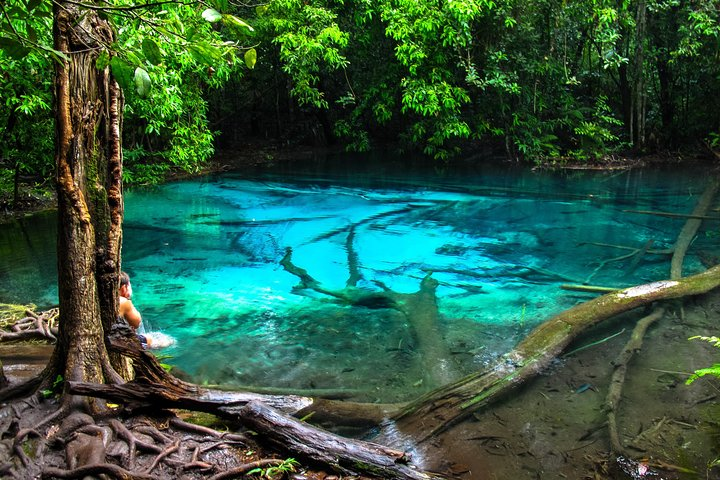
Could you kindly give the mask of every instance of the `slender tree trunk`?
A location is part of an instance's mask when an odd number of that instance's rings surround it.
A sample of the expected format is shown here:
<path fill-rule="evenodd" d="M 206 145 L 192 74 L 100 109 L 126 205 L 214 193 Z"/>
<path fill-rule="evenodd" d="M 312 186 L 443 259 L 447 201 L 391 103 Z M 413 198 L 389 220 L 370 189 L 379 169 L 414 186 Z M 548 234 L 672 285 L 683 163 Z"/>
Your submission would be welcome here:
<path fill-rule="evenodd" d="M 638 150 L 642 150 L 646 142 L 646 112 L 645 71 L 644 67 L 645 59 L 645 50 L 647 15 L 647 5 L 645 0 L 638 1 L 636 16 L 635 47 L 633 67 L 633 71 L 631 122 L 631 138 L 633 142 L 633 146 Z"/>
<path fill-rule="evenodd" d="M 119 267 L 120 225 L 122 219 L 120 121 L 122 99 L 118 86 L 110 76 L 109 69 L 99 70 L 95 66 L 97 58 L 113 42 L 113 32 L 109 25 L 92 11 L 79 8 L 74 2 L 58 2 L 55 6 L 54 36 L 56 49 L 68 55 L 69 60 L 56 65 L 55 86 L 56 116 L 56 175 L 58 200 L 58 283 L 60 304 L 59 339 L 56 349 L 58 370 L 66 380 L 100 382 L 111 375 L 104 333 L 117 316 L 117 275 Z"/>

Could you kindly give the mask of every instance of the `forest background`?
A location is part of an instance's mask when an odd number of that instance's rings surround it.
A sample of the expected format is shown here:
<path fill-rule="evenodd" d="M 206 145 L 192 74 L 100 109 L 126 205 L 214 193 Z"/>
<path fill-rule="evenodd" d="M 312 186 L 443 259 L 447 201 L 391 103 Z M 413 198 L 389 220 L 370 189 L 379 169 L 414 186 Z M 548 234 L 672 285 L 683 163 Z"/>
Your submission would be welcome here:
<path fill-rule="evenodd" d="M 217 149 L 247 153 L 247 149 L 287 148 L 305 145 L 363 151 L 390 146 L 404 152 L 420 152 L 439 161 L 485 152 L 538 163 L 590 162 L 607 157 L 720 148 L 720 9 L 716 0 L 563 1 L 469 0 L 274 0 L 261 4 L 214 0 L 198 9 L 196 2 L 158 2 L 138 7 L 126 1 L 103 5 L 103 14 L 118 31 L 112 62 L 105 56 L 125 93 L 123 137 L 125 183 L 156 183 L 177 172 L 194 173 L 206 168 Z M 0 186 L 5 208 L 18 208 L 51 192 L 54 173 L 53 64 L 63 55 L 52 48 L 52 1 L 10 0 L 0 3 Z"/>

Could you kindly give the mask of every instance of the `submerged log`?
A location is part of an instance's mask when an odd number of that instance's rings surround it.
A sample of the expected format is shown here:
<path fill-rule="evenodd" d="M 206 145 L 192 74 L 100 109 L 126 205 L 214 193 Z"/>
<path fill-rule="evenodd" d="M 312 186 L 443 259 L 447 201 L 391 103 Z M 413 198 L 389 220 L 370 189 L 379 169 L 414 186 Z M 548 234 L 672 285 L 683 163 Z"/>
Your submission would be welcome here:
<path fill-rule="evenodd" d="M 408 294 L 396 292 L 376 281 L 383 291 L 379 292 L 353 286 L 351 281 L 356 277 L 352 273 L 346 287 L 342 289 L 331 290 L 324 287 L 304 269 L 294 264 L 292 260 L 292 250 L 288 248 L 280 264 L 289 273 L 297 277 L 300 282 L 294 289 L 299 290 L 305 289 L 329 296 L 345 304 L 370 308 L 392 308 L 403 314 L 411 328 L 411 332 L 416 341 L 418 351 L 422 360 L 423 384 L 429 388 L 436 388 L 458 378 L 459 374 L 454 364 L 440 327 L 441 319 L 437 302 L 436 290 L 439 284 L 429 273 L 422 279 L 418 292 Z"/>
<path fill-rule="evenodd" d="M 671 261 L 671 279 L 676 279 L 681 277 L 682 273 L 682 267 L 685 255 L 697 232 L 703 220 L 696 218 L 690 218 L 684 225 L 678 237 L 674 247 L 675 252 Z M 709 209 L 712 202 L 720 188 L 720 180 L 713 178 L 700 198 L 693 212 L 694 216 L 703 216 Z"/>
<path fill-rule="evenodd" d="M 390 421 L 385 423 L 375 441 L 392 445 L 394 436 L 393 432 L 397 430 L 421 442 L 446 429 L 469 416 L 478 409 L 496 400 L 539 373 L 582 332 L 606 319 L 652 302 L 705 293 L 720 286 L 720 265 L 704 272 L 684 279 L 660 281 L 616 291 L 578 305 L 555 316 L 535 329 L 510 352 L 502 356 L 493 367 L 467 376 L 451 384 L 435 390 L 410 403 Z"/>

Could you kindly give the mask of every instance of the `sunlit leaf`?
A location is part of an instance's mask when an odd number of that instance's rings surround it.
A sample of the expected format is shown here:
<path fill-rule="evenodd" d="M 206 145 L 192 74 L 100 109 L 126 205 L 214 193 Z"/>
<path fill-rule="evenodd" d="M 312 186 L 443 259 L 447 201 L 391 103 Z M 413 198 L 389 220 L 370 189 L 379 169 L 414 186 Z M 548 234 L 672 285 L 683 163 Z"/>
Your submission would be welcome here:
<path fill-rule="evenodd" d="M 122 89 L 126 90 L 132 87 L 133 79 L 133 69 L 129 64 L 119 57 L 115 56 L 110 61 L 111 70 L 114 77 Z"/>
<path fill-rule="evenodd" d="M 145 97 L 149 93 L 151 86 L 151 80 L 147 71 L 139 67 L 135 69 L 134 80 L 136 91 L 140 97 Z"/>
<path fill-rule="evenodd" d="M 222 14 L 220 14 L 217 10 L 210 8 L 208 8 L 202 12 L 202 17 L 207 21 L 213 23 L 220 21 L 222 18 Z"/>
<path fill-rule="evenodd" d="M 218 48 L 208 43 L 203 42 L 201 43 L 195 43 L 188 46 L 188 49 L 196 62 L 212 66 L 222 59 L 222 51 Z"/>
<path fill-rule="evenodd" d="M 142 62 L 139 56 L 133 51 L 129 50 L 125 50 L 123 53 L 129 63 L 133 66 L 137 66 L 142 65 Z"/>
<path fill-rule="evenodd" d="M 253 69 L 256 63 L 257 59 L 257 54 L 256 49 L 252 48 L 248 50 L 247 50 L 244 55 L 244 59 L 245 63 L 248 68 Z"/>
<path fill-rule="evenodd" d="M 223 22 L 226 26 L 237 29 L 242 30 L 244 29 L 248 31 L 253 32 L 254 28 L 250 25 L 244 21 L 237 17 L 233 15 L 226 14 L 222 16 Z"/>
<path fill-rule="evenodd" d="M 63 52 L 57 50 L 51 49 L 50 48 L 49 52 L 51 56 L 55 61 L 59 62 L 66 61 L 70 61 L 70 59 L 68 55 L 67 55 Z"/>
<path fill-rule="evenodd" d="M 142 50 L 145 57 L 151 64 L 155 65 L 159 65 L 162 61 L 162 54 L 160 49 L 156 42 L 152 39 L 147 37 L 142 41 Z"/>

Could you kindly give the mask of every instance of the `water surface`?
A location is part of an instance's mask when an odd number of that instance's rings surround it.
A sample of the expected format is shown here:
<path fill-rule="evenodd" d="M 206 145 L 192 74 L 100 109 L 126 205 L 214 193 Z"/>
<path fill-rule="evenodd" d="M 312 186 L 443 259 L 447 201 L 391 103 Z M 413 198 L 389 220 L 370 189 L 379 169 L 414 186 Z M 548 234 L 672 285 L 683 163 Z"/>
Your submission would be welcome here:
<path fill-rule="evenodd" d="M 704 176 L 693 171 L 538 172 L 506 166 L 485 165 L 457 174 L 435 171 L 393 171 L 344 166 L 327 171 L 255 175 L 231 173 L 127 191 L 123 257 L 124 269 L 132 275 L 136 303 L 149 330 L 158 330 L 177 338 L 177 344 L 160 352 L 200 383 L 349 391 L 353 398 L 365 401 L 390 401 L 414 397 L 426 389 L 417 336 L 407 318 L 395 309 L 349 306 L 315 290 L 298 288 L 299 279 L 280 264 L 289 248 L 294 262 L 328 291 L 343 291 L 352 273 L 357 272 L 357 286 L 374 292 L 415 293 L 426 274 L 438 280 L 438 307 L 441 315 L 437 333 L 448 347 L 450 361 L 460 374 L 481 368 L 511 347 L 541 321 L 593 295 L 560 290 L 560 284 L 577 283 L 621 287 L 668 278 L 670 256 L 655 252 L 670 249 L 684 220 L 629 212 L 639 210 L 689 213 L 705 186 Z M 40 216 L 0 227 L 0 301 L 53 305 L 56 301 L 54 217 Z M 717 243 L 713 229 L 699 234 L 685 263 L 685 275 L 702 271 L 701 256 Z"/>

